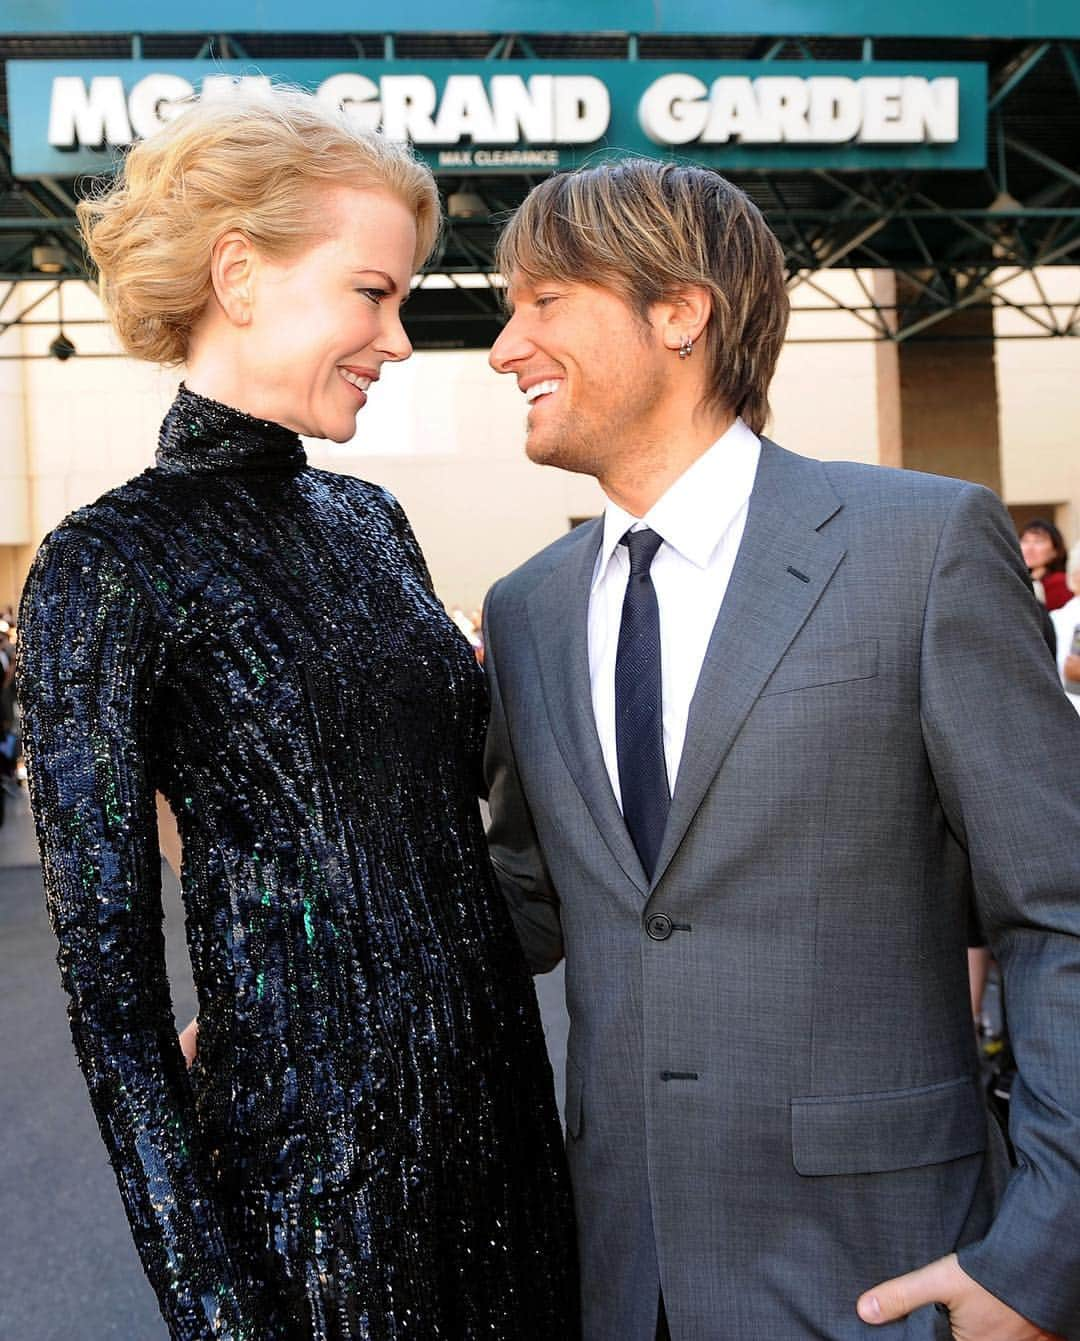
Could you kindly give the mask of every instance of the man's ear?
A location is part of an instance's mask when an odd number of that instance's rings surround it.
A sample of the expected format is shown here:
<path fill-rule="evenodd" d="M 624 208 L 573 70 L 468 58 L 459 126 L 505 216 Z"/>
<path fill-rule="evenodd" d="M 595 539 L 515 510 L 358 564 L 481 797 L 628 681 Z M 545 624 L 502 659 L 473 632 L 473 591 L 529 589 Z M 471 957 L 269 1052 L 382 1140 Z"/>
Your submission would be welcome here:
<path fill-rule="evenodd" d="M 655 305 L 653 312 L 655 325 L 660 331 L 666 348 L 676 352 L 688 342 L 695 345 L 701 339 L 712 314 L 712 299 L 708 289 L 703 286 L 690 286 L 677 292 L 671 297 Z"/>
<path fill-rule="evenodd" d="M 210 274 L 215 297 L 226 317 L 235 325 L 241 326 L 250 324 L 255 277 L 259 259 L 249 239 L 239 230 L 231 230 L 216 240 L 211 253 Z"/>

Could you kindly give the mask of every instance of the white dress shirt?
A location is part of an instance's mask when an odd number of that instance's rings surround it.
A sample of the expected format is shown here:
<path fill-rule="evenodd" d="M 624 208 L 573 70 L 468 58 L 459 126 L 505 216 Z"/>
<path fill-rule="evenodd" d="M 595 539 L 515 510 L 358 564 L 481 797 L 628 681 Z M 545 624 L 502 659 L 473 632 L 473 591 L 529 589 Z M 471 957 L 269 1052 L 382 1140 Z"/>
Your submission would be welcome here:
<path fill-rule="evenodd" d="M 669 787 L 674 790 L 685 739 L 689 709 L 711 634 L 725 596 L 745 526 L 751 493 L 760 457 L 760 439 L 738 418 L 732 426 L 674 482 L 643 518 L 635 518 L 609 499 L 605 509 L 603 539 L 594 570 L 588 610 L 588 647 L 593 709 L 603 755 L 614 794 L 621 807 L 615 732 L 615 666 L 622 607 L 630 571 L 628 549 L 619 543 L 626 531 L 647 526 L 663 538 L 650 569 L 659 609 L 661 653 L 663 738 Z"/>

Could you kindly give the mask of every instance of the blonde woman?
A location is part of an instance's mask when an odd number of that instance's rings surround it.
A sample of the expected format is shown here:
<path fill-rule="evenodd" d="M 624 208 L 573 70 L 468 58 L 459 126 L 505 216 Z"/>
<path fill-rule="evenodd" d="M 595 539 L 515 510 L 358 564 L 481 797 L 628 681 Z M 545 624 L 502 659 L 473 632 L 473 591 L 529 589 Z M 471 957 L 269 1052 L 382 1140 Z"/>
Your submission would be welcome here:
<path fill-rule="evenodd" d="M 410 356 L 399 309 L 438 229 L 438 197 L 430 174 L 402 148 L 361 132 L 307 95 L 282 89 L 194 107 L 132 152 L 114 186 L 79 210 L 115 329 L 132 356 L 186 366 L 186 379 L 162 426 L 155 466 L 67 519 L 42 543 L 23 598 L 21 686 L 31 792 L 74 1041 L 142 1259 L 173 1337 L 300 1341 L 568 1338 L 576 1334 L 573 1245 L 560 1135 L 532 984 L 487 863 L 476 795 L 486 702 L 472 651 L 442 611 L 401 507 L 379 487 L 308 467 L 300 435 L 347 441 L 384 365 Z M 189 1075 L 175 1033 L 164 963 L 154 793 L 169 799 L 184 846 L 182 886 L 200 1013 L 198 1053 Z"/>

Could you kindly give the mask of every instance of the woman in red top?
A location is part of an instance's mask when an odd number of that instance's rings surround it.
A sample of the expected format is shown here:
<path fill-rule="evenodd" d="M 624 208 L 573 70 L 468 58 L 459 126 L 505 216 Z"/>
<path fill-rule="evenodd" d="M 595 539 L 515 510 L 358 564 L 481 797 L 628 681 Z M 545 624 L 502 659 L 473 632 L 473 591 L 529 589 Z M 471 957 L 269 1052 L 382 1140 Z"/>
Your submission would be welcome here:
<path fill-rule="evenodd" d="M 1072 596 L 1065 579 L 1066 548 L 1062 534 L 1054 524 L 1042 519 L 1033 519 L 1025 527 L 1020 536 L 1020 546 L 1039 599 L 1049 612 L 1058 609 L 1070 600 Z"/>

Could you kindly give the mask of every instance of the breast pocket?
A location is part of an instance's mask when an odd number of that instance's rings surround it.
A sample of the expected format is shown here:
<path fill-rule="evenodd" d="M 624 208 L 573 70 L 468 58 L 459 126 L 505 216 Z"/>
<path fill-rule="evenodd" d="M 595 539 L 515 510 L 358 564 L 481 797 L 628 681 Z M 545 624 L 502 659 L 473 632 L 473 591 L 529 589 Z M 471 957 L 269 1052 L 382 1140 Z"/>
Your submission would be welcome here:
<path fill-rule="evenodd" d="M 842 646 L 812 649 L 794 649 L 782 659 L 762 692 L 762 697 L 793 692 L 797 690 L 871 678 L 878 674 L 879 640 L 868 639 L 856 643 Z"/>

